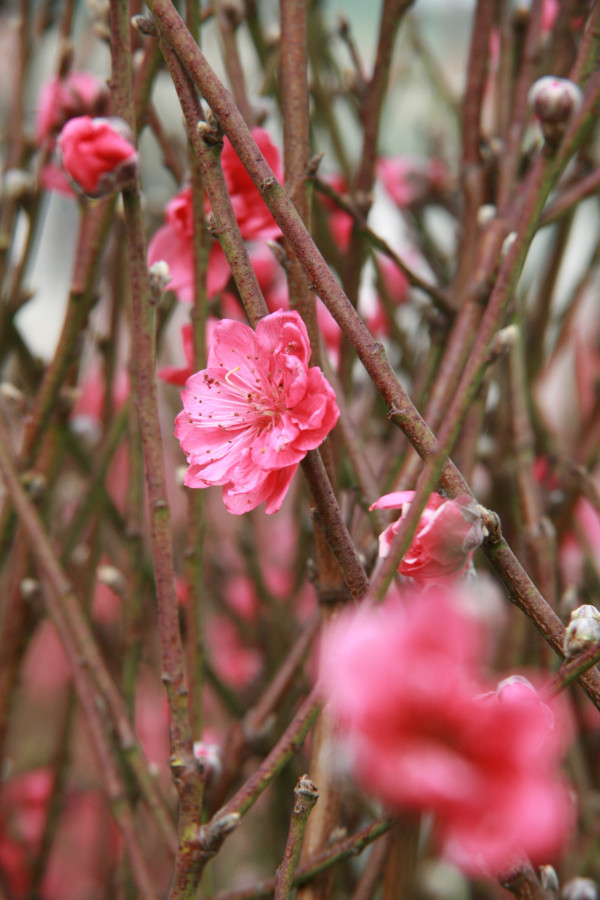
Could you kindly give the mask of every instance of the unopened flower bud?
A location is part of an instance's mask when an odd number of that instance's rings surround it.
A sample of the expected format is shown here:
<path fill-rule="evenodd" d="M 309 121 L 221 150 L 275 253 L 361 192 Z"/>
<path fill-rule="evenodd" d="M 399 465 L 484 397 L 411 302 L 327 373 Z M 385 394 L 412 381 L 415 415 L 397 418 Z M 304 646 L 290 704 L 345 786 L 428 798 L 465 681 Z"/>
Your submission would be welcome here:
<path fill-rule="evenodd" d="M 132 26 L 143 35 L 153 37 L 157 37 L 157 31 L 155 23 L 150 17 L 142 15 L 134 15 L 131 20 Z"/>
<path fill-rule="evenodd" d="M 13 384 L 9 382 L 2 382 L 0 385 L 0 396 L 3 402 L 17 411 L 21 412 L 25 410 L 26 406 L 25 398 L 22 392 Z"/>
<path fill-rule="evenodd" d="M 110 565 L 100 565 L 97 570 L 97 575 L 98 581 L 110 588 L 117 596 L 124 597 L 126 592 L 126 581 L 122 572 L 115 567 Z"/>
<path fill-rule="evenodd" d="M 512 230 L 506 237 L 503 242 L 501 250 L 501 256 L 503 260 L 507 255 L 514 243 L 517 237 L 517 232 Z"/>
<path fill-rule="evenodd" d="M 591 647 L 600 642 L 600 611 L 592 605 L 583 605 L 574 610 L 571 614 L 571 620 L 566 630 L 564 639 L 563 648 L 566 659 L 570 659 L 584 652 Z"/>
<path fill-rule="evenodd" d="M 219 744 L 202 741 L 196 741 L 193 746 L 194 755 L 201 767 L 206 785 L 212 783 L 220 774 L 222 770 L 222 749 Z"/>
<path fill-rule="evenodd" d="M 39 581 L 33 578 L 23 578 L 19 586 L 21 598 L 26 602 L 31 602 L 37 599 L 41 593 L 41 587 Z"/>
<path fill-rule="evenodd" d="M 581 877 L 577 877 L 570 880 L 564 887 L 562 893 L 563 900 L 598 900 L 598 890 L 596 882 L 589 878 Z"/>
<path fill-rule="evenodd" d="M 150 286 L 153 298 L 157 302 L 171 279 L 171 275 L 168 263 L 164 260 L 158 260 L 151 265 L 149 270 L 150 282 Z"/>
<path fill-rule="evenodd" d="M 209 116 L 207 121 L 201 120 L 197 123 L 197 130 L 200 137 L 207 146 L 214 146 L 222 142 L 223 138 L 223 134 L 217 121 L 214 117 Z"/>
<path fill-rule="evenodd" d="M 557 873 L 552 865 L 544 865 L 539 867 L 540 881 L 543 889 L 554 897 L 558 897 L 560 888 L 560 885 Z"/>
<path fill-rule="evenodd" d="M 562 138 L 571 119 L 581 106 L 583 97 L 581 89 L 573 82 L 569 80 L 552 76 L 545 76 L 534 83 L 529 93 L 529 102 L 540 124 L 545 141 L 552 146 L 557 144 Z"/>
<path fill-rule="evenodd" d="M 489 223 L 490 221 L 494 220 L 497 214 L 497 209 L 495 205 L 488 203 L 480 206 L 477 211 L 477 221 L 479 226 L 482 227 Z"/>
<path fill-rule="evenodd" d="M 31 470 L 22 475 L 21 480 L 23 485 L 26 489 L 30 497 L 34 503 L 41 502 L 45 496 L 47 485 L 47 481 L 44 474 Z"/>
<path fill-rule="evenodd" d="M 96 199 L 108 196 L 134 184 L 137 178 L 138 154 L 133 142 L 133 136 L 126 122 L 118 118 L 92 118 L 88 116 L 79 116 L 68 121 L 62 130 L 58 140 L 63 168 L 74 188 L 87 197 Z"/>
<path fill-rule="evenodd" d="M 74 565 L 81 566 L 87 563 L 90 557 L 90 547 L 84 543 L 77 543 L 73 549 L 70 556 L 70 562 Z"/>
<path fill-rule="evenodd" d="M 512 324 L 498 331 L 495 336 L 491 347 L 488 353 L 487 362 L 491 363 L 500 357 L 508 354 L 513 348 L 519 336 L 519 331 L 518 326 Z"/>
<path fill-rule="evenodd" d="M 22 169 L 16 168 L 11 168 L 6 171 L 3 180 L 3 192 L 6 197 L 11 200 L 21 200 L 26 199 L 32 195 L 34 188 L 34 181 L 31 174 Z"/>

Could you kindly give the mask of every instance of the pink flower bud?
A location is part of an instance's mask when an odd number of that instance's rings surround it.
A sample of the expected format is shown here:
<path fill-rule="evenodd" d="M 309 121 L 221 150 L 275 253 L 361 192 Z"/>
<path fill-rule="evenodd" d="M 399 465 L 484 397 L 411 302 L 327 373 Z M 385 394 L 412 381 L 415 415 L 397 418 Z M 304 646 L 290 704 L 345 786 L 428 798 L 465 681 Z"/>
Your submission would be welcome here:
<path fill-rule="evenodd" d="M 546 143 L 555 144 L 562 138 L 570 121 L 581 106 L 582 100 L 582 91 L 573 81 L 552 76 L 545 76 L 534 83 L 529 92 L 529 102 L 540 124 Z"/>
<path fill-rule="evenodd" d="M 476 502 L 468 495 L 446 500 L 438 493 L 432 493 L 422 514 L 413 540 L 398 569 L 400 573 L 421 582 L 438 581 L 452 577 L 462 572 L 468 563 L 473 550 L 481 544 L 483 537 L 481 516 Z M 384 495 L 372 505 L 370 509 L 400 509 L 403 515 L 408 509 L 414 497 L 414 491 L 401 491 Z M 391 544 L 402 523 L 402 516 L 388 527 L 379 537 L 379 554 L 382 558 L 388 555 Z"/>
<path fill-rule="evenodd" d="M 58 140 L 63 168 L 76 190 L 91 198 L 100 198 L 108 196 L 134 183 L 137 174 L 138 156 L 130 129 L 123 120 L 116 118 L 99 118 L 93 119 L 88 116 L 81 116 L 70 120 L 63 128 Z"/>
<path fill-rule="evenodd" d="M 193 749 L 194 755 L 203 769 L 205 784 L 210 784 L 221 775 L 223 764 L 223 753 L 222 746 L 218 743 L 212 742 L 205 739 L 203 740 L 194 742 Z"/>

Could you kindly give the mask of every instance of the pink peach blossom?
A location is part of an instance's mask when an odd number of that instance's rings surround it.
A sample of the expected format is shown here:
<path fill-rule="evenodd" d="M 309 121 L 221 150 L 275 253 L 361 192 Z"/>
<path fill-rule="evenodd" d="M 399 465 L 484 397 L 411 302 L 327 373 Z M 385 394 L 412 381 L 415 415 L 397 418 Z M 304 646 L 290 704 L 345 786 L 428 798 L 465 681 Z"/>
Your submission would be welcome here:
<path fill-rule="evenodd" d="M 75 188 L 87 196 L 93 198 L 104 197 L 119 190 L 134 180 L 137 168 L 138 155 L 127 125 L 123 120 L 100 118 L 93 119 L 89 116 L 79 116 L 68 121 L 61 131 L 58 140 L 63 168 Z"/>
<path fill-rule="evenodd" d="M 246 170 L 240 161 L 228 138 L 224 138 L 221 156 L 221 164 L 239 227 L 245 240 L 277 238 L 280 234 L 280 230 Z M 283 180 L 279 149 L 274 145 L 268 132 L 261 128 L 254 128 L 251 133 L 266 161 L 279 181 Z"/>
<path fill-rule="evenodd" d="M 468 563 L 473 551 L 481 544 L 483 537 L 481 515 L 475 502 L 469 495 L 447 500 L 437 493 L 432 493 L 423 512 L 413 540 L 398 569 L 400 573 L 422 582 L 443 580 L 461 573 Z M 370 509 L 402 509 L 401 517 L 386 528 L 379 538 L 379 555 L 383 558 L 388 555 L 390 547 L 414 496 L 415 491 L 400 491 L 384 495 L 372 505 Z"/>
<path fill-rule="evenodd" d="M 149 266 L 162 259 L 168 263 L 171 277 L 167 287 L 175 293 L 181 301 L 191 303 L 193 299 L 194 281 L 193 242 L 193 215 L 191 195 L 191 188 L 185 188 L 168 203 L 165 212 L 166 224 L 156 232 L 150 241 L 148 249 L 148 260 Z M 208 264 L 207 287 L 208 295 L 212 297 L 221 292 L 229 280 L 231 273 L 223 252 L 219 244 L 215 242 L 211 247 Z"/>
<path fill-rule="evenodd" d="M 546 862 L 563 847 L 573 817 L 568 791 L 557 770 L 568 733 L 562 712 L 558 721 L 529 684 L 506 682 L 497 693 L 491 693 L 482 669 L 486 642 L 481 626 L 460 609 L 460 598 L 437 586 L 403 603 L 397 594 L 378 609 L 370 606 L 340 617 L 329 629 L 321 648 L 321 683 L 349 755 L 350 765 L 360 784 L 395 810 L 430 811 L 435 814 L 435 831 L 443 855 L 471 874 L 502 871 L 513 865 L 524 851 L 539 862 Z"/>
<path fill-rule="evenodd" d="M 36 123 L 36 139 L 39 145 L 49 138 L 53 139 L 69 119 L 83 115 L 100 116 L 105 115 L 109 112 L 110 96 L 106 82 L 91 73 L 83 71 L 72 71 L 62 78 L 58 77 L 51 80 L 44 85 L 40 93 Z"/>
<path fill-rule="evenodd" d="M 335 425 L 339 414 L 333 390 L 317 367 L 309 367 L 310 347 L 305 325 L 296 311 L 277 311 L 259 322 L 255 332 L 247 324 L 223 319 L 216 328 L 206 367 L 189 378 L 182 396 L 184 408 L 177 417 L 175 432 L 190 464 L 184 482 L 189 487 L 223 486 L 223 499 L 229 512 L 241 514 L 265 502 L 267 514 L 275 512 L 280 508 L 296 468 L 308 451 L 317 447 Z"/>
<path fill-rule="evenodd" d="M 190 188 L 185 188 L 170 201 L 166 209 L 166 224 L 155 233 L 149 244 L 148 251 L 149 266 L 161 259 L 168 263 L 171 276 L 168 288 L 177 294 L 180 301 L 191 302 L 193 298 L 194 276 L 192 239 L 193 235 L 193 214 Z M 256 241 L 279 237 L 280 231 L 260 195 L 227 138 L 225 138 L 221 158 L 225 180 L 242 237 L 248 241 Z M 224 289 L 230 277 L 230 270 L 220 245 L 216 241 L 211 248 L 208 269 L 207 289 L 210 298 Z M 272 142 L 267 130 L 256 128 L 252 133 L 261 151 L 278 179 L 283 178 L 278 149 Z M 206 202 L 205 212 L 210 213 L 210 205 Z"/>

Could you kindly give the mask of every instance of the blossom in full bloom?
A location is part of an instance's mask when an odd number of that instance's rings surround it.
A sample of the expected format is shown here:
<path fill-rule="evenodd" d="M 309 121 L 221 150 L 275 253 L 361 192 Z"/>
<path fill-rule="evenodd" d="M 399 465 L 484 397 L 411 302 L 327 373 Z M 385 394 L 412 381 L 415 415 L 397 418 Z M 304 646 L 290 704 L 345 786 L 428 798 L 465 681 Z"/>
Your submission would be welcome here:
<path fill-rule="evenodd" d="M 446 499 L 434 492 L 430 497 L 423 512 L 411 544 L 398 568 L 400 573 L 422 582 L 443 580 L 456 575 L 464 570 L 474 549 L 480 545 L 483 539 L 483 530 L 481 516 L 476 502 L 469 496 L 462 496 L 452 499 Z M 370 509 L 401 509 L 402 516 L 386 528 L 379 538 L 379 555 L 383 558 L 388 555 L 390 547 L 414 496 L 415 491 L 400 491 L 384 495 L 373 504 Z"/>
<path fill-rule="evenodd" d="M 168 286 L 183 302 L 191 302 L 193 298 L 194 276 L 193 253 L 193 215 L 191 190 L 188 186 L 167 203 L 165 225 L 156 232 L 150 241 L 148 249 L 148 265 L 163 259 L 168 263 L 171 276 Z M 259 193 L 235 152 L 229 140 L 225 136 L 221 156 L 221 163 L 225 180 L 241 234 L 244 240 L 257 241 L 275 238 L 280 235 L 280 231 Z M 220 245 L 216 241 L 211 248 L 208 266 L 207 288 L 210 298 L 224 289 L 230 277 L 230 270 Z M 267 131 L 257 128 L 251 132 L 261 152 L 279 180 L 283 178 L 278 147 L 273 144 Z M 205 212 L 210 213 L 210 205 L 206 202 Z"/>
<path fill-rule="evenodd" d="M 227 510 L 240 515 L 265 501 L 267 514 L 275 512 L 280 508 L 296 468 L 308 451 L 317 447 L 336 424 L 339 413 L 334 392 L 318 367 L 309 367 L 310 345 L 305 325 L 296 311 L 282 311 L 271 313 L 259 322 L 255 331 L 243 323 L 225 319 L 216 326 L 206 368 L 190 377 L 182 394 L 184 409 L 177 415 L 175 432 L 190 464 L 184 482 L 189 487 L 223 486 L 223 497 Z"/>
<path fill-rule="evenodd" d="M 359 783 L 393 810 L 434 812 L 434 832 L 443 855 L 470 874 L 495 873 L 511 868 L 524 852 L 537 862 L 547 862 L 563 847 L 573 818 L 568 790 L 558 771 L 569 730 L 561 707 L 551 711 L 525 679 L 509 679 L 493 691 L 482 669 L 486 638 L 480 623 L 466 614 L 457 597 L 441 586 L 431 587 L 419 596 L 389 599 L 382 607 L 366 607 L 339 617 L 329 628 L 321 647 L 321 685 L 333 714 L 353 772 Z"/>
<path fill-rule="evenodd" d="M 132 183 L 135 179 L 137 170 L 138 156 L 130 130 L 124 120 L 113 118 L 97 118 L 93 119 L 89 116 L 79 116 L 68 121 L 59 135 L 58 142 L 62 165 L 73 186 L 82 193 L 91 198 L 100 198 L 115 192 Z"/>

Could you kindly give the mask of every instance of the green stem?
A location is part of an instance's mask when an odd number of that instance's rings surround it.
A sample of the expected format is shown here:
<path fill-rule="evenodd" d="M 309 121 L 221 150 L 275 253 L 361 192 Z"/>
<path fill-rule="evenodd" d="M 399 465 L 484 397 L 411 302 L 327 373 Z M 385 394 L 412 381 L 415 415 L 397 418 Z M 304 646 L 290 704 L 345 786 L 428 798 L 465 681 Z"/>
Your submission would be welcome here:
<path fill-rule="evenodd" d="M 275 877 L 274 900 L 288 900 L 292 886 L 294 873 L 299 857 L 305 828 L 311 811 L 318 799 L 318 792 L 316 786 L 304 774 L 298 782 L 294 791 L 295 801 L 291 816 L 289 831 L 283 858 Z"/>

